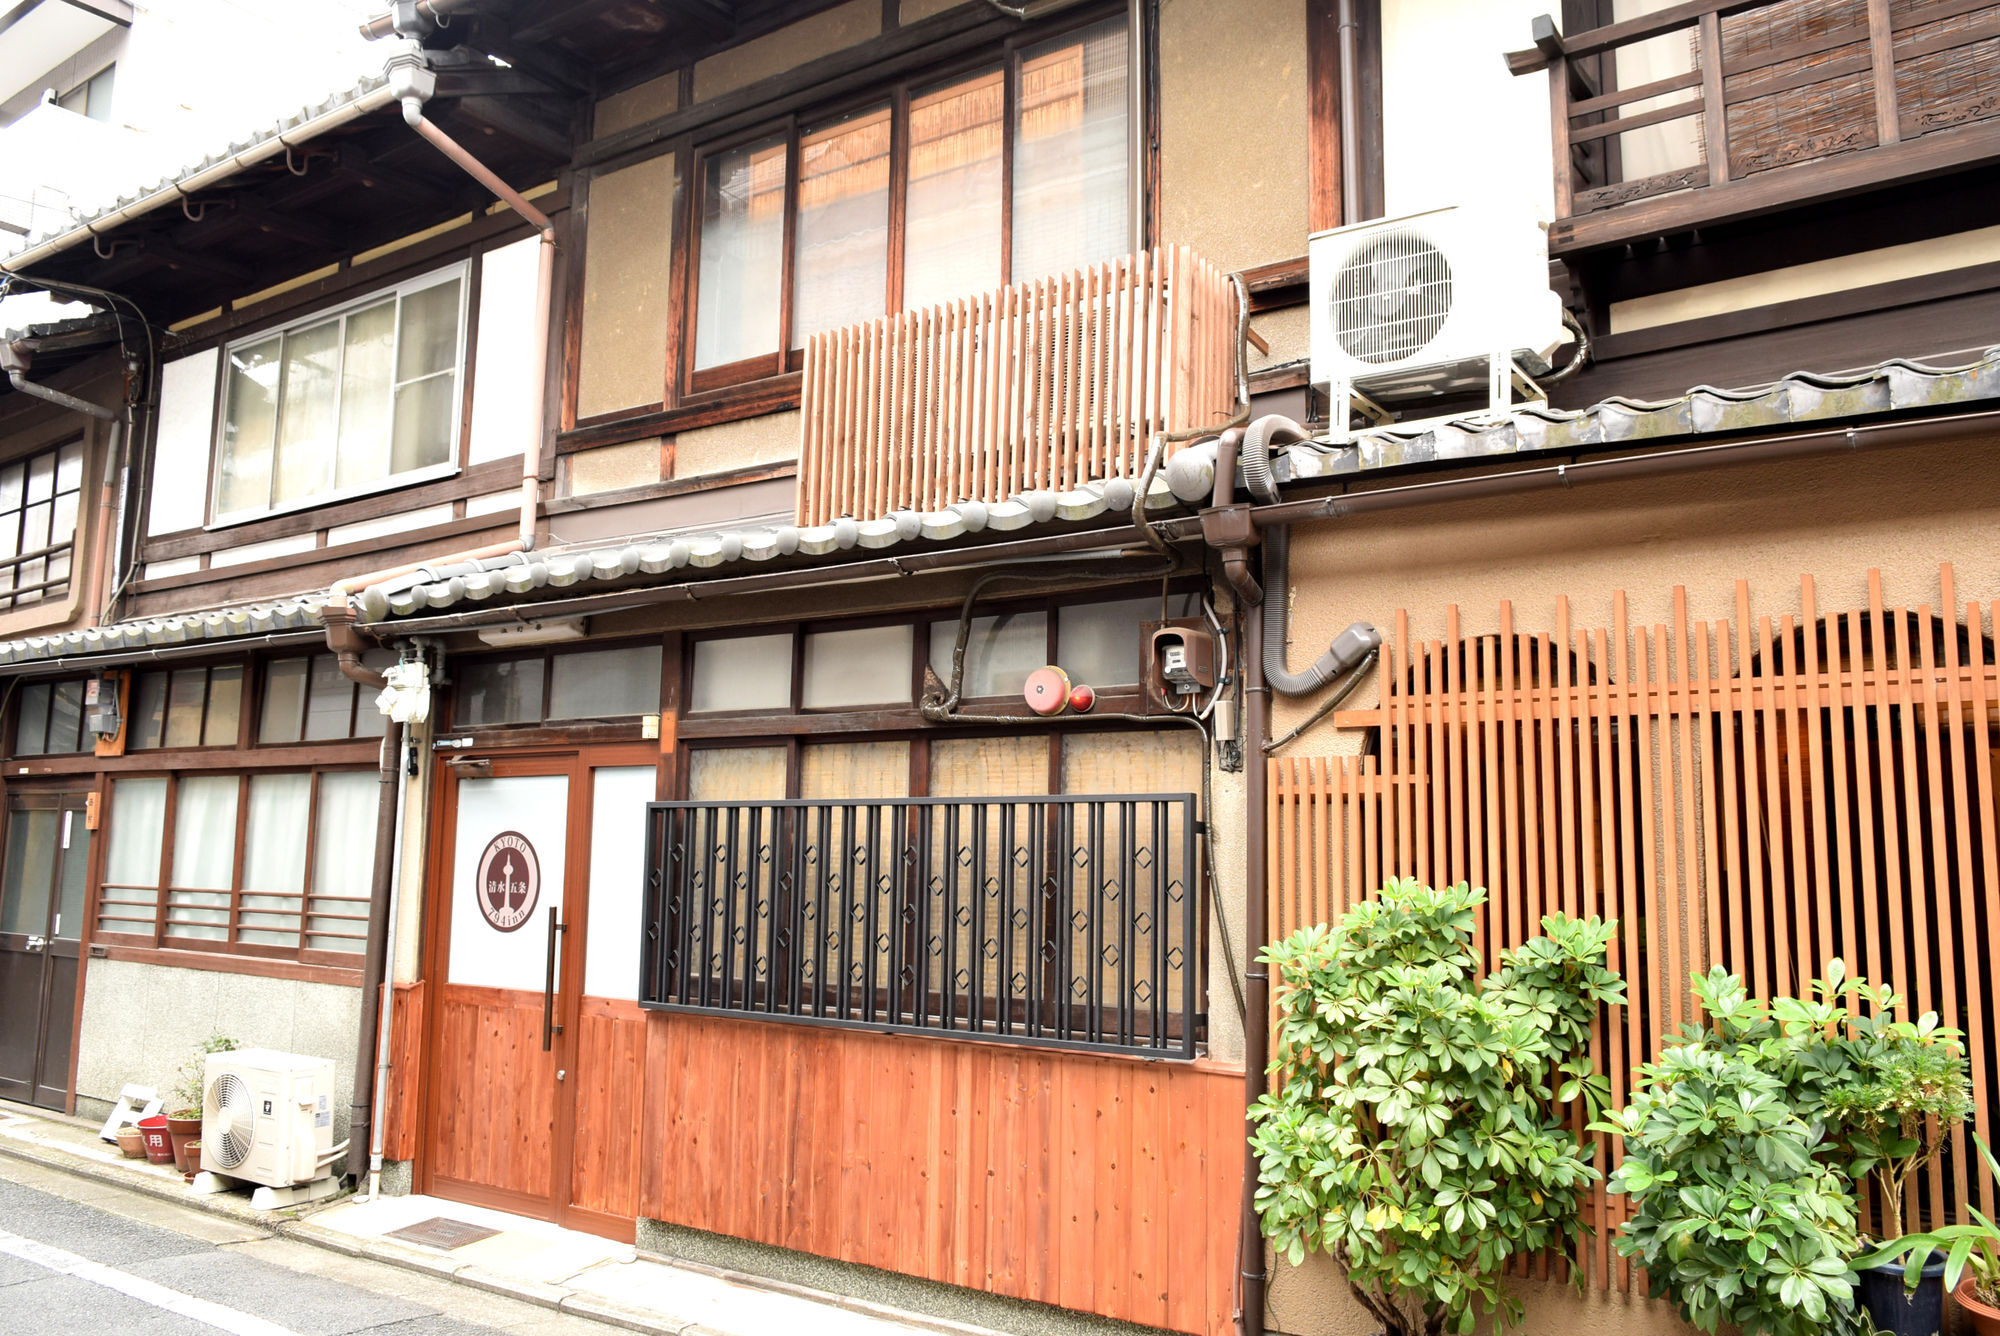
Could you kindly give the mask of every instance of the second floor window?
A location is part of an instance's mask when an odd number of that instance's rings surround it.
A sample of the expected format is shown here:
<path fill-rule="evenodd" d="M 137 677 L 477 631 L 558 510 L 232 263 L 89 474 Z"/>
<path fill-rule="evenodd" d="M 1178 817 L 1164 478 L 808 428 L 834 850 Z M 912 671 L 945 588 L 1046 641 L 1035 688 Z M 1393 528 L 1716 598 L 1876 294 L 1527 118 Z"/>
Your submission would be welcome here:
<path fill-rule="evenodd" d="M 0 611 L 67 594 L 68 590 L 83 474 L 83 445 L 78 441 L 0 466 Z"/>
<path fill-rule="evenodd" d="M 463 269 L 454 267 L 372 296 L 349 308 L 238 342 L 229 348 L 219 463 L 212 516 L 218 523 L 299 507 L 449 470 L 456 459 L 466 284 Z"/>
<path fill-rule="evenodd" d="M 781 371 L 779 348 L 798 350 L 815 333 L 1109 259 L 1132 250 L 1130 90 L 1125 22 L 1114 19 L 1009 52 L 1004 59 L 939 82 L 900 86 L 879 102 L 820 120 L 803 120 L 703 155 L 700 162 L 693 366 L 696 390 Z"/>

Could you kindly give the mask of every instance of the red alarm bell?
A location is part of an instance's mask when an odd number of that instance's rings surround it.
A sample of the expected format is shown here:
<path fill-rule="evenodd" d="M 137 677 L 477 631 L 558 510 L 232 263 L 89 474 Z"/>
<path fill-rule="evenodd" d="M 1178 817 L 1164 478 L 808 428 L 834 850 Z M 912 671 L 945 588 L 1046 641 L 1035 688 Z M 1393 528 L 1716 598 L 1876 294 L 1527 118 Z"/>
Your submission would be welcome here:
<path fill-rule="evenodd" d="M 1023 694 L 1028 706 L 1037 715 L 1052 716 L 1060 713 L 1069 705 L 1070 685 L 1068 677 L 1060 667 L 1050 665 L 1034 671 L 1027 677 Z"/>

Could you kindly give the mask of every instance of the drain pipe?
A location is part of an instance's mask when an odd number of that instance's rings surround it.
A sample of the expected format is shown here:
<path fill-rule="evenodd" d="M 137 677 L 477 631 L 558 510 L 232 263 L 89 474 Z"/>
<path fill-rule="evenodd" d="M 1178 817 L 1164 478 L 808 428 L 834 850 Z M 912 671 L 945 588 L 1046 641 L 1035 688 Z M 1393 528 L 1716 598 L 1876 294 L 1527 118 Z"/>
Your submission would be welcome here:
<path fill-rule="evenodd" d="M 540 462 L 547 379 L 546 373 L 557 235 L 552 220 L 472 154 L 424 116 L 424 106 L 436 89 L 436 75 L 417 55 L 405 54 L 393 57 L 386 68 L 390 86 L 401 105 L 405 122 L 461 169 L 486 187 L 539 232 L 536 298 L 530 363 L 533 373 L 529 388 L 523 461 L 518 551 L 534 550 Z"/>
<path fill-rule="evenodd" d="M 368 1152 L 368 1183 L 366 1200 L 373 1201 L 379 1197 L 386 1128 L 386 1103 L 389 1079 L 394 1060 L 391 1044 L 394 1012 L 393 973 L 400 917 L 399 904 L 402 881 L 405 834 L 402 826 L 407 812 L 409 766 L 402 763 L 401 747 L 398 751 L 394 849 L 385 902 L 384 962 L 380 990 L 369 1136 L 358 1140 L 350 1134 L 350 1141 L 365 1140 Z M 363 1009 L 365 1017 L 367 1000 L 364 996 Z"/>

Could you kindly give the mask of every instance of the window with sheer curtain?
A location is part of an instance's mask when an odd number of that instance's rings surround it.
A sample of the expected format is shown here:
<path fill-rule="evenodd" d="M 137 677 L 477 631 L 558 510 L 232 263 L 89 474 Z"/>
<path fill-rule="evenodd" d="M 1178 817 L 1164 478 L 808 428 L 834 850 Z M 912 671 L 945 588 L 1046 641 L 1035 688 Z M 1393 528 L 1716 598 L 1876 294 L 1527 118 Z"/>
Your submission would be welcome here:
<path fill-rule="evenodd" d="M 241 774 L 119 778 L 111 785 L 108 838 L 96 924 L 97 936 L 116 941 L 351 966 L 357 964 L 365 942 L 379 782 L 374 770 L 316 770 Z"/>
<path fill-rule="evenodd" d="M 700 157 L 691 388 L 703 390 L 796 367 L 807 338 L 821 332 L 1104 261 L 1134 250 L 1128 36 L 1122 16 L 1009 50 L 991 65 L 941 80 L 915 81 L 888 90 L 879 102 L 823 119 L 805 116 L 749 142 L 720 147 Z"/>
<path fill-rule="evenodd" d="M 466 281 L 463 266 L 454 266 L 369 297 L 334 314 L 321 313 L 279 331 L 265 332 L 229 345 L 212 516 L 218 523 L 296 508 L 448 471 L 456 463 Z"/>

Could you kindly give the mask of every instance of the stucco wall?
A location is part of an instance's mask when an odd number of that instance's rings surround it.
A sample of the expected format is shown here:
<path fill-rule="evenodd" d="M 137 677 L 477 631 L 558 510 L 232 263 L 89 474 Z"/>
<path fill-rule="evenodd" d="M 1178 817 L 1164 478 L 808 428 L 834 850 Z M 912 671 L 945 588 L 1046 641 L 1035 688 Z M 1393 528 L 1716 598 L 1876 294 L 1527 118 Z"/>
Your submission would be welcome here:
<path fill-rule="evenodd" d="M 1690 618 L 1734 618 L 1736 579 L 1748 579 L 1754 602 L 1793 607 L 1801 574 L 1813 574 L 1822 613 L 1866 607 L 1866 573 L 1880 568 L 1889 601 L 1934 602 L 1939 561 L 1954 562 L 1959 600 L 2000 596 L 2000 508 L 2000 448 L 1987 439 L 1882 449 L 1780 464 L 1722 469 L 1524 496 L 1434 506 L 1300 528 L 1293 542 L 1294 614 L 1290 630 L 1292 665 L 1311 659 L 1349 622 L 1362 618 L 1388 629 L 1399 607 L 1411 610 L 1414 634 L 1442 636 L 1445 605 L 1458 603 L 1466 636 L 1497 631 L 1499 599 L 1512 599 L 1517 632 L 1552 631 L 1556 596 L 1567 593 L 1577 627 L 1608 625 L 1615 591 L 1628 593 L 1633 624 L 1668 620 L 1674 585 L 1686 586 Z M 1322 724 L 1289 751 L 1301 755 L 1352 752 L 1362 737 Z M 1273 727 L 1287 729 L 1311 707 L 1278 698 Z M 1350 699 L 1353 709 L 1373 704 L 1372 683 Z"/>
<path fill-rule="evenodd" d="M 97 1119 L 104 1116 L 126 1082 L 153 1085 L 167 1099 L 178 1068 L 202 1040 L 221 1032 L 244 1045 L 335 1059 L 334 1141 L 346 1138 L 360 1006 L 359 988 L 105 959 L 88 960 L 77 1078 L 78 1112 Z"/>
<path fill-rule="evenodd" d="M 654 437 L 581 451 L 567 457 L 568 493 L 575 497 L 660 481 L 660 438 Z"/>
<path fill-rule="evenodd" d="M 674 226 L 672 204 L 676 157 L 668 153 L 592 179 L 590 189 L 577 412 L 581 418 L 660 402 L 664 393 L 670 268 Z"/>
<path fill-rule="evenodd" d="M 730 471 L 760 464 L 796 458 L 800 447 L 800 415 L 796 410 L 679 433 L 675 439 L 674 477 L 683 478 Z"/>
<path fill-rule="evenodd" d="M 1304 255 L 1307 229 L 1308 124 L 1304 0 L 1241 0 L 1225 5 L 1206 0 L 1162 0 L 1160 7 L 1160 209 L 1162 241 L 1188 244 L 1227 270 Z"/>
<path fill-rule="evenodd" d="M 594 137 L 603 137 L 659 117 L 677 109 L 680 77 L 680 71 L 676 70 L 601 99 L 596 103 L 593 114 L 592 133 Z"/>
<path fill-rule="evenodd" d="M 694 96 L 696 101 L 718 96 L 881 34 L 882 6 L 875 0 L 851 0 L 848 4 L 838 5 L 696 63 L 694 76 Z"/>

